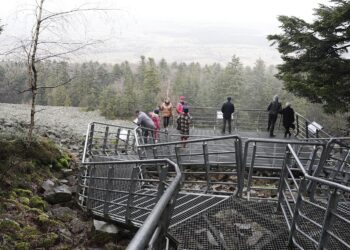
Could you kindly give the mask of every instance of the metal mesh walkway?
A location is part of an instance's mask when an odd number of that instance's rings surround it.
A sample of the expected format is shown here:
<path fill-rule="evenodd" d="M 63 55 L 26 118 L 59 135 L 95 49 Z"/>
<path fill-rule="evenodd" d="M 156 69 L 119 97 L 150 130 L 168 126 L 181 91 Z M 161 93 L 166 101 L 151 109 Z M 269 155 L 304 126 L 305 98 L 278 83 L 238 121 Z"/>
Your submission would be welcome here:
<path fill-rule="evenodd" d="M 173 227 L 180 224 L 202 212 L 228 199 L 228 196 L 218 196 L 201 194 L 187 193 L 179 193 L 172 217 L 171 223 L 171 227 Z M 158 191 L 153 189 L 142 189 L 137 191 L 134 197 L 133 206 L 130 210 L 130 214 L 129 219 L 136 225 L 142 225 L 145 220 L 158 200 L 157 195 Z M 127 209 L 127 206 L 129 195 L 122 195 L 117 199 L 111 200 L 108 209 L 109 213 L 109 217 L 119 222 L 124 223 Z M 100 204 L 92 208 L 95 214 L 99 214 L 103 216 L 105 206 Z"/>
<path fill-rule="evenodd" d="M 287 249 L 286 244 L 288 237 L 288 229 L 283 220 L 283 216 L 276 214 L 276 203 L 248 201 L 231 197 L 219 204 L 201 213 L 182 224 L 171 228 L 170 233 L 180 242 L 179 249 L 259 249 Z"/>
<path fill-rule="evenodd" d="M 178 249 L 287 249 L 290 245 L 303 249 L 350 249 L 349 234 L 350 217 L 349 208 L 350 189 L 349 185 L 350 147 L 342 142 L 334 139 L 328 141 L 323 139 L 297 140 L 266 139 L 267 131 L 245 132 L 239 131 L 240 135 L 220 136 L 219 130 L 191 130 L 190 138 L 186 143 L 179 141 L 179 135 L 175 131 L 161 132 L 157 142 L 150 137 L 147 145 L 142 137 L 142 128 L 125 128 L 96 123 L 90 126 L 84 150 L 84 168 L 80 177 L 80 204 L 95 215 L 138 227 L 142 226 L 133 243 L 147 239 L 150 249 L 165 249 L 165 242 L 175 245 L 178 241 Z M 305 138 L 309 138 L 306 122 Z"/>

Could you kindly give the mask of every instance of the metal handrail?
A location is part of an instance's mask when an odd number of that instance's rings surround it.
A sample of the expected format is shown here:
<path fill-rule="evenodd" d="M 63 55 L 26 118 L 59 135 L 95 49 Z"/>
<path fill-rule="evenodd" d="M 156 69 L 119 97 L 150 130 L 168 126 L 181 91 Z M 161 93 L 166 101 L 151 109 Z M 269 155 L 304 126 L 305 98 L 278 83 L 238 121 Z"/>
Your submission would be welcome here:
<path fill-rule="evenodd" d="M 325 151 L 325 143 L 319 142 L 311 142 L 295 140 L 295 141 L 279 139 L 270 139 L 254 138 L 250 138 L 245 141 L 243 153 L 244 153 L 242 161 L 243 161 L 243 172 L 247 171 L 246 174 L 247 178 L 246 187 L 247 196 L 248 200 L 255 197 L 251 197 L 251 190 L 257 189 L 262 190 L 267 190 L 270 192 L 277 191 L 278 187 L 259 187 L 253 186 L 253 179 L 257 178 L 266 181 L 270 180 L 277 184 L 278 177 L 257 177 L 253 178 L 253 174 L 255 169 L 266 169 L 270 171 L 280 171 L 282 170 L 282 162 L 285 156 L 285 149 L 280 147 L 283 145 L 288 145 L 288 144 L 300 146 L 315 147 L 311 152 L 312 157 L 307 158 L 302 160 L 308 161 L 310 165 L 314 164 L 317 153 L 317 148 L 321 148 L 321 152 L 319 158 Z M 278 144 L 281 152 L 271 152 L 272 155 L 269 156 L 257 155 L 257 149 L 259 149 L 258 144 L 261 143 L 265 143 Z M 258 159 L 265 159 L 275 161 L 277 161 L 281 163 L 278 167 L 274 167 L 274 165 L 268 166 L 263 165 L 261 162 L 257 162 Z M 251 154 L 251 158 L 248 164 L 248 154 Z M 254 145 L 252 151 L 249 150 L 250 145 Z M 276 200 L 273 198 L 266 198 L 271 199 Z M 300 153 L 305 153 L 301 151 Z M 258 164 L 262 164 L 258 166 Z"/>
<path fill-rule="evenodd" d="M 243 126 L 245 128 L 249 128 L 255 130 L 260 130 L 261 127 L 265 128 L 268 117 L 268 112 L 264 109 L 236 109 L 233 115 L 233 129 L 238 129 Z M 221 111 L 221 107 L 200 107 L 188 105 L 190 116 L 194 117 L 192 125 L 194 127 L 211 127 L 215 130 L 219 124 L 219 120 L 223 120 L 217 118 L 217 111 Z M 258 118 L 252 122 L 243 118 L 245 114 L 249 116 L 249 114 L 255 112 L 259 112 L 259 115 L 254 117 Z M 265 114 L 265 119 L 261 119 L 262 117 L 260 113 Z M 173 113 L 176 114 L 176 107 L 173 107 L 174 110 Z M 198 109 L 201 113 L 195 113 Z M 174 118 L 173 120 L 173 126 L 174 124 Z M 205 115 L 201 114 L 205 113 Z M 159 116 L 162 117 L 162 115 Z M 275 128 L 278 129 L 278 127 Z"/>
<path fill-rule="evenodd" d="M 87 131 L 85 136 L 85 140 L 83 154 L 82 161 L 83 163 L 87 161 L 87 156 L 92 152 L 87 152 L 91 150 L 92 145 L 88 144 L 93 142 L 92 141 L 94 137 L 95 139 L 95 133 L 96 133 L 95 129 L 95 125 L 105 126 L 106 131 L 99 131 L 97 132 L 104 133 L 105 133 L 104 137 L 104 141 L 103 143 L 106 147 L 107 140 L 109 140 L 108 128 L 112 128 L 119 129 L 119 131 L 123 129 L 129 131 L 135 130 L 134 129 L 134 127 L 123 126 L 110 124 L 98 122 L 92 122 L 88 124 L 88 126 Z M 132 145 L 129 145 L 127 141 L 126 143 L 126 147 Z M 129 139 L 131 138 L 126 138 Z"/>
<path fill-rule="evenodd" d="M 83 166 L 90 166 L 126 164 L 153 164 L 166 163 L 174 167 L 176 176 L 171 182 L 152 210 L 152 211 L 130 244 L 128 249 L 144 249 L 149 244 L 153 244 L 157 245 L 156 249 L 164 249 L 160 245 L 164 244 L 167 229 L 170 222 L 170 215 L 176 201 L 176 194 L 180 187 L 183 178 L 181 174 L 185 165 L 181 158 L 192 156 L 203 156 L 205 165 L 211 164 L 208 159 L 210 154 L 217 154 L 234 153 L 236 159 L 235 163 L 237 167 L 237 185 L 238 195 L 242 192 L 244 184 L 245 170 L 249 170 L 248 176 L 247 189 L 249 191 L 251 187 L 251 180 L 254 167 L 254 163 L 248 166 L 249 145 L 260 143 L 274 143 L 286 146 L 287 150 L 283 150 L 283 155 L 273 155 L 269 158 L 284 160 L 284 166 L 277 168 L 282 172 L 277 190 L 278 194 L 279 205 L 283 199 L 286 203 L 286 208 L 279 206 L 282 210 L 286 220 L 290 233 L 290 241 L 299 246 L 295 239 L 295 232 L 305 233 L 298 228 L 297 221 L 297 216 L 305 216 L 298 210 L 302 202 L 308 202 L 314 206 L 318 206 L 325 210 L 329 216 L 334 216 L 342 219 L 342 215 L 336 212 L 333 206 L 328 202 L 329 208 L 312 202 L 313 195 L 316 191 L 311 191 L 307 197 L 305 194 L 308 185 L 318 186 L 321 185 L 336 190 L 332 193 L 333 201 L 338 197 L 337 193 L 342 192 L 350 192 L 350 187 L 323 178 L 318 175 L 320 170 L 331 155 L 331 144 L 337 141 L 336 139 L 330 140 L 327 138 L 303 138 L 297 141 L 274 139 L 248 138 L 247 139 L 243 150 L 242 143 L 243 137 L 236 135 L 217 137 L 212 137 L 187 140 L 186 144 L 198 143 L 203 145 L 203 152 L 199 151 L 195 152 L 183 153 L 176 151 L 177 146 L 184 145 L 183 141 L 162 142 L 155 144 L 143 144 L 139 134 L 140 127 L 131 128 L 101 123 L 89 123 L 84 149 L 83 162 Z M 131 130 L 135 139 L 135 145 L 138 150 L 152 150 L 151 154 L 155 158 L 159 157 L 162 158 L 166 156 L 157 153 L 158 148 L 173 146 L 175 150 L 172 155 L 168 155 L 169 158 L 173 156 L 178 160 L 178 164 L 173 163 L 169 159 L 115 162 L 116 161 L 96 162 L 87 162 L 86 158 L 90 131 L 93 124 L 98 124 Z M 232 150 L 209 152 L 207 149 L 207 143 L 214 141 L 223 141 L 221 140 L 233 139 L 237 141 L 234 145 Z M 296 145 L 308 147 L 313 147 L 312 157 L 306 159 L 317 166 L 315 171 L 305 168 L 302 161 L 304 160 L 300 153 L 295 151 L 292 145 Z M 90 198 L 86 194 L 93 183 L 80 182 L 85 190 L 82 194 L 82 199 L 86 199 Z M 127 180 L 134 181 L 134 179 L 111 177 L 109 174 L 103 179 L 108 180 Z M 137 194 L 131 189 L 128 191 L 120 191 L 120 193 L 131 196 Z M 138 182 L 158 182 L 155 180 L 144 178 L 136 180 Z M 200 174 L 207 174 L 205 183 L 209 186 L 210 184 L 207 166 L 207 170 Z M 331 222 L 325 220 L 325 222 L 316 222 L 320 225 L 324 225 L 328 229 Z M 327 235 L 337 239 L 337 236 L 326 230 L 322 235 Z M 324 246 L 328 244 L 321 236 L 319 246 Z M 142 209 L 128 202 L 127 208 L 131 209 L 133 208 Z M 294 176 L 292 172 L 298 170 L 302 176 Z M 292 165 L 286 160 L 293 158 L 294 164 Z M 252 162 L 258 157 L 252 153 Z M 315 241 L 311 236 L 307 238 L 315 243 Z M 284 184 L 283 183 L 291 182 L 295 185 Z M 278 183 L 277 178 L 270 178 Z M 291 196 L 286 195 L 286 192 L 290 192 Z M 291 215 L 287 219 L 287 213 Z M 97 181 L 101 178 L 94 178 Z M 103 191 L 103 189 L 94 189 Z M 85 175 L 89 172 L 86 170 Z M 307 218 L 313 223 L 311 219 Z"/>
<path fill-rule="evenodd" d="M 177 164 L 174 163 L 169 160 L 165 160 L 170 164 L 173 165 L 175 169 L 176 175 L 174 179 L 163 194 L 142 226 L 138 231 L 129 244 L 127 248 L 129 250 L 141 250 L 146 248 L 152 237 L 158 230 L 162 230 L 164 234 L 167 232 L 167 227 L 170 222 L 166 222 L 160 220 L 164 212 L 170 204 L 173 208 L 175 204 L 176 200 L 176 195 L 179 189 L 181 181 L 181 172 Z M 163 225 L 159 225 L 160 221 Z"/>
<path fill-rule="evenodd" d="M 347 235 L 334 231 L 336 228 L 335 223 L 343 223 L 342 225 L 350 226 L 350 215 L 347 211 L 345 215 L 339 211 L 338 204 L 341 191 L 349 197 L 350 191 L 350 187 L 321 178 L 310 175 L 305 168 L 299 158 L 292 145 L 288 144 L 286 148 L 286 155 L 280 180 L 278 202 L 278 210 L 282 211 L 289 229 L 289 234 L 288 245 L 292 247 L 294 245 L 301 249 L 304 249 L 303 243 L 297 235 L 297 233 L 303 235 L 304 239 L 309 240 L 318 249 L 326 249 L 329 241 L 332 240 L 332 246 L 339 248 L 350 248 L 350 243 L 347 239 Z M 307 182 L 312 182 L 322 186 L 327 186 L 332 190 L 329 197 L 320 197 L 321 200 L 315 202 L 315 197 L 308 197 L 307 188 Z M 313 225 L 319 231 L 304 231 L 306 230 L 298 225 L 304 223 L 300 220 L 304 220 Z M 291 169 L 296 167 L 302 175 L 299 179 L 299 184 Z M 294 189 L 293 191 L 287 179 L 289 175 L 294 181 Z M 321 210 L 322 217 L 316 217 L 311 215 L 318 212 L 315 210 Z M 303 209 L 304 205 L 312 208 L 312 214 Z"/>
<path fill-rule="evenodd" d="M 132 205 L 132 196 L 135 195 L 141 196 L 144 194 L 136 193 L 131 186 L 127 189 L 130 191 L 122 191 L 108 190 L 111 188 L 109 183 L 112 181 L 128 181 L 132 183 L 136 181 L 140 182 L 147 181 L 144 179 L 138 180 L 134 179 L 134 170 L 130 177 L 120 178 L 114 178 L 111 171 L 121 165 L 152 165 L 157 166 L 160 164 L 166 164 L 167 167 L 171 166 L 175 171 L 176 175 L 166 186 L 166 190 L 159 194 L 160 197 L 148 216 L 144 223 L 128 246 L 128 249 L 145 249 L 145 248 L 152 237 L 155 239 L 153 244 L 157 244 L 160 246 L 164 243 L 172 212 L 176 202 L 176 197 L 180 187 L 182 174 L 177 164 L 167 159 L 157 159 L 153 160 L 120 161 L 92 162 L 88 162 L 82 163 L 83 167 L 94 167 L 93 172 L 83 171 L 81 178 L 80 176 L 79 186 L 88 189 L 83 192 L 79 192 L 80 200 L 85 200 L 86 204 L 82 201 L 81 204 L 85 208 L 98 216 L 107 217 L 114 217 L 108 214 L 108 210 L 99 206 L 97 208 L 91 207 L 91 201 L 99 201 L 104 207 L 112 204 L 115 206 L 123 206 L 126 210 L 126 218 L 132 222 L 133 219 L 128 218 L 127 214 L 130 214 L 130 209 L 134 208 L 148 210 L 144 208 Z M 110 202 L 107 198 L 110 192 L 116 192 L 125 195 L 124 198 L 128 200 L 127 205 L 116 202 Z M 107 176 L 99 176 L 93 173 L 97 173 L 102 166 L 108 166 L 109 168 Z M 99 192 L 103 192 L 104 201 L 96 197 L 94 199 L 88 191 L 95 190 Z M 103 181 L 102 187 L 89 187 L 98 181 Z M 160 186 L 164 184 L 161 179 L 158 181 Z M 90 179 L 90 183 L 86 184 L 86 179 Z M 156 249 L 163 249 L 161 246 Z M 136 220 L 134 223 L 139 224 Z M 85 181 L 80 180 L 85 178 Z"/>
<path fill-rule="evenodd" d="M 297 135 L 301 138 L 309 139 L 310 138 L 326 138 L 330 139 L 332 136 L 325 131 L 323 130 L 325 129 L 318 130 L 317 129 L 316 134 L 310 136 L 308 125 L 312 124 L 312 122 L 308 119 L 301 115 L 300 113 L 296 112 L 295 113 L 296 121 L 296 125 Z M 300 133 L 301 128 L 303 130 L 304 134 Z M 300 118 L 304 121 L 302 123 L 299 118 Z M 302 136 L 299 136 L 300 135 Z"/>
<path fill-rule="evenodd" d="M 217 174 L 234 175 L 237 177 L 237 183 L 232 181 L 232 183 L 228 182 L 227 185 L 237 187 L 233 193 L 240 196 L 242 192 L 244 183 L 244 174 L 242 171 L 242 163 L 241 158 L 242 145 L 241 138 L 236 135 L 229 135 L 231 136 L 226 136 L 210 138 L 194 139 L 185 141 L 178 141 L 163 143 L 139 145 L 139 150 L 151 150 L 152 148 L 151 158 L 164 157 L 172 158 L 177 161 L 177 163 L 184 174 L 206 174 L 205 181 L 189 181 L 184 178 L 182 184 L 189 184 L 193 183 L 202 184 L 203 192 L 215 192 L 209 189 L 215 184 L 220 184 L 219 180 L 209 181 L 210 177 Z M 219 141 L 224 141 L 227 140 L 235 140 L 228 146 L 227 150 L 208 151 L 208 146 L 210 142 Z M 234 154 L 235 159 L 228 162 L 227 160 L 222 162 L 214 162 L 208 158 L 215 155 L 217 157 Z M 225 164 L 229 165 L 227 170 L 223 172 L 212 170 L 209 165 L 213 163 L 216 164 Z M 194 164 L 204 166 L 202 171 L 198 170 L 184 171 L 185 164 L 189 165 Z M 172 154 L 162 155 L 157 156 L 157 152 L 166 147 L 168 153 L 169 151 L 169 147 L 172 146 Z M 195 148 L 198 150 L 191 153 L 191 145 L 195 145 L 201 144 L 203 148 Z M 186 143 L 189 152 L 180 152 L 179 148 Z M 183 159 L 187 157 L 188 158 L 194 157 L 202 161 L 194 162 L 190 160 Z M 225 192 L 215 191 L 216 194 L 221 193 L 229 194 L 229 192 Z M 146 153 L 141 157 L 147 157 Z M 194 189 L 191 191 L 200 191 Z"/>

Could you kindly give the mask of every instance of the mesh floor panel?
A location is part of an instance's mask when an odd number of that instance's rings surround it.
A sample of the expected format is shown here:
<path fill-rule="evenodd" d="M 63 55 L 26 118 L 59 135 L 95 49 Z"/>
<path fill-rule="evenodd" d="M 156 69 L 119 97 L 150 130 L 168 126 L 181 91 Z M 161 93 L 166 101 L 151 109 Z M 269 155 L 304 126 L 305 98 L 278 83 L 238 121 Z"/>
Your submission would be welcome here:
<path fill-rule="evenodd" d="M 170 234 L 176 238 L 179 242 L 179 249 L 250 249 L 288 249 L 286 245 L 288 238 L 288 230 L 283 217 L 275 213 L 276 203 L 247 201 L 231 197 L 217 205 L 174 227 L 170 229 Z"/>

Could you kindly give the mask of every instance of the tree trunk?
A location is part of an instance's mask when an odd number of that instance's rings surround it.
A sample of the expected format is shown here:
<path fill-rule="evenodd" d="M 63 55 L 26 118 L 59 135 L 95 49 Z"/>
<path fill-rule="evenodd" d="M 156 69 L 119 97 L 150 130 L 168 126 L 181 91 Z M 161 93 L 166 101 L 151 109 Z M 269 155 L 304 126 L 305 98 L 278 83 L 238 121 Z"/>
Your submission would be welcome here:
<path fill-rule="evenodd" d="M 28 79 L 32 97 L 31 104 L 30 124 L 29 125 L 28 135 L 27 136 L 29 145 L 32 142 L 34 126 L 35 126 L 35 112 L 36 114 L 35 106 L 37 91 L 37 77 L 36 62 L 36 58 L 37 48 L 39 40 L 40 28 L 42 20 L 42 13 L 44 0 L 41 0 L 37 11 L 38 12 L 36 26 L 33 34 L 33 38 L 32 42 L 31 49 L 28 55 L 28 73 L 29 79 Z"/>

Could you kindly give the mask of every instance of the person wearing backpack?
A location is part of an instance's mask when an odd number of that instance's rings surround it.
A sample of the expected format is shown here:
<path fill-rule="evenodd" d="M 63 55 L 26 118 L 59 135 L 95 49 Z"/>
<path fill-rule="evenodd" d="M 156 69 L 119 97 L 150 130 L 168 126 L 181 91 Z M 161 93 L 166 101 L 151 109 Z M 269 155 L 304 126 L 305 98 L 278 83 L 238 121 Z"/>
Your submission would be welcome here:
<path fill-rule="evenodd" d="M 278 97 L 276 94 L 273 98 L 273 100 L 269 105 L 267 109 L 268 113 L 268 126 L 267 131 L 269 131 L 270 137 L 275 137 L 274 132 L 275 124 L 277 120 L 278 114 L 281 113 L 282 109 L 281 103 L 278 101 Z"/>

